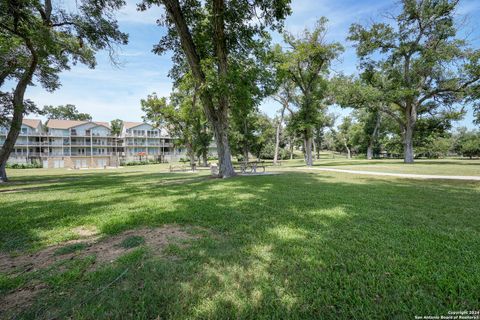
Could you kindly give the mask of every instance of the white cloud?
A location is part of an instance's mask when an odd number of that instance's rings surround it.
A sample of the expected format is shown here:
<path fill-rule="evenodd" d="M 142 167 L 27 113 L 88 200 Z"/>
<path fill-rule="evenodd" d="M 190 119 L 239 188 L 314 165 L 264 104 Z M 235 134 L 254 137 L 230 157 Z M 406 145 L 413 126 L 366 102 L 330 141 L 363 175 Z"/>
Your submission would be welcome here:
<path fill-rule="evenodd" d="M 157 20 L 161 17 L 163 13 L 163 9 L 159 6 L 154 5 L 149 9 L 145 11 L 137 11 L 137 5 L 138 1 L 127 0 L 127 4 L 123 9 L 118 12 L 117 17 L 118 21 L 123 22 L 143 24 L 150 24 L 155 25 Z"/>

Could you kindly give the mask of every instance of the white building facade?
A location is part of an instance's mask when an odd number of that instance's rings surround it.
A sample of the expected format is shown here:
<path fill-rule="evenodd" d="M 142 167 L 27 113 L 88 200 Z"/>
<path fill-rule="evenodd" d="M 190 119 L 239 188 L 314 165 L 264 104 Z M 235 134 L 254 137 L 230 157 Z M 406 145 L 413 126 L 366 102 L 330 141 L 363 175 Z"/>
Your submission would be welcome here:
<path fill-rule="evenodd" d="M 155 128 L 146 123 L 136 122 L 124 122 L 123 130 L 118 137 L 112 134 L 108 123 L 101 122 L 61 120 L 52 119 L 43 124 L 41 120 L 35 119 L 24 119 L 19 136 L 9 159 L 9 163 L 24 163 L 41 162 L 44 168 L 97 168 L 120 165 L 125 162 L 152 160 L 164 162 L 178 161 L 184 154 L 183 150 L 174 147 L 173 140 L 166 131 Z M 0 145 L 4 142 L 8 132 L 7 128 L 0 127 Z"/>

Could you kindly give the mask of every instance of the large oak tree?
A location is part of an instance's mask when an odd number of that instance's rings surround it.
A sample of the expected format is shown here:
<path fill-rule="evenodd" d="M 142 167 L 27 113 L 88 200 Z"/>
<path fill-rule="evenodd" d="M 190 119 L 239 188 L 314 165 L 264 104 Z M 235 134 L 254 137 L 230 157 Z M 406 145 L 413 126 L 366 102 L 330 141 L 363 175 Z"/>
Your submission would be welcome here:
<path fill-rule="evenodd" d="M 6 86 L 5 78 L 14 82 L 14 88 L 10 99 L 3 99 L 2 110 L 11 109 L 11 115 L 8 119 L 9 130 L 5 141 L 0 151 L 0 181 L 7 181 L 5 166 L 20 131 L 24 114 L 28 111 L 28 105 L 24 98 L 27 87 L 37 81 L 47 90 L 52 91 L 60 86 L 58 74 L 62 71 L 70 68 L 71 64 L 82 63 L 92 68 L 96 65 L 94 53 L 99 50 L 108 49 L 112 55 L 116 44 L 126 44 L 128 35 L 120 32 L 113 13 L 125 4 L 123 0 L 106 0 L 102 1 L 86 0 L 77 1 L 75 9 L 69 10 L 60 2 L 29 0 L 20 1 L 6 0 L 0 2 L 0 54 L 8 59 L 0 63 L 0 86 Z"/>
<path fill-rule="evenodd" d="M 243 77 L 243 70 L 247 70 L 257 62 L 257 58 L 262 55 L 263 39 L 268 37 L 267 30 L 280 28 L 285 17 L 290 13 L 289 0 L 262 0 L 250 1 L 244 0 L 236 1 L 214 0 L 201 1 L 193 0 L 163 0 L 157 1 L 145 0 L 139 7 L 145 9 L 152 5 L 162 4 L 166 11 L 166 16 L 159 21 L 167 28 L 167 33 L 160 41 L 154 50 L 159 53 L 172 49 L 174 66 L 169 74 L 175 79 L 181 78 L 186 72 L 184 66 L 187 65 L 193 76 L 199 89 L 199 94 L 204 112 L 214 132 L 219 158 L 220 176 L 225 178 L 235 175 L 231 160 L 231 154 L 228 136 L 229 122 L 229 111 L 232 106 L 231 101 L 236 87 L 240 84 L 249 81 L 249 77 Z"/>
<path fill-rule="evenodd" d="M 385 112 L 394 118 L 400 125 L 403 138 L 405 163 L 413 163 L 414 159 L 413 139 L 419 114 L 442 114 L 452 111 L 456 106 L 469 103 L 480 86 L 480 51 L 472 49 L 467 41 L 458 37 L 455 19 L 455 11 L 459 0 L 402 0 L 400 14 L 390 16 L 390 23 L 375 23 L 368 27 L 355 24 L 351 26 L 349 39 L 355 42 L 357 53 L 361 60 L 360 66 L 369 83 L 381 92 Z"/>

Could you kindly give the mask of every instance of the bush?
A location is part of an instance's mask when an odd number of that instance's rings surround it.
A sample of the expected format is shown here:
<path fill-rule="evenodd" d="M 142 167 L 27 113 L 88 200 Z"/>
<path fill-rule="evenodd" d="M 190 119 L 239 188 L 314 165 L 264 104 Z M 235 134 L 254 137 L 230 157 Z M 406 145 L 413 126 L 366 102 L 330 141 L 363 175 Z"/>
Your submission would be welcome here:
<path fill-rule="evenodd" d="M 142 161 L 135 161 L 125 162 L 121 165 L 128 166 L 133 166 L 144 165 L 155 164 L 159 164 L 162 162 L 155 160 L 144 160 Z"/>
<path fill-rule="evenodd" d="M 22 163 L 8 164 L 7 163 L 6 168 L 15 169 L 26 169 L 41 168 L 43 167 L 41 163 L 39 163 L 33 162 L 35 163 Z"/>

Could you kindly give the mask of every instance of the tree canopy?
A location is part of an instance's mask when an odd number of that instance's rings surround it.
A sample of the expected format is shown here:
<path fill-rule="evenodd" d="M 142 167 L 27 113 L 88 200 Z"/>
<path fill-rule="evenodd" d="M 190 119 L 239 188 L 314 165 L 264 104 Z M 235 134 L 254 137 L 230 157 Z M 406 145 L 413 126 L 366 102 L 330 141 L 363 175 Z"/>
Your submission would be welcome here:
<path fill-rule="evenodd" d="M 480 50 L 473 50 L 467 41 L 458 37 L 455 21 L 455 10 L 458 4 L 458 0 L 402 0 L 400 13 L 390 16 L 390 23 L 375 23 L 368 27 L 357 24 L 351 25 L 349 40 L 354 41 L 363 75 L 368 84 L 379 90 L 384 102 L 385 111 L 397 120 L 401 128 L 404 146 L 404 159 L 407 164 L 414 160 L 413 138 L 418 116 L 424 114 L 447 114 L 460 105 L 470 102 L 473 92 L 477 92 L 480 84 L 480 69 L 479 64 Z"/>
<path fill-rule="evenodd" d="M 73 120 L 86 121 L 92 121 L 92 116 L 86 113 L 82 113 L 78 111 L 75 105 L 69 104 L 64 105 L 54 106 L 46 106 L 42 109 L 41 113 L 49 119 Z"/>

